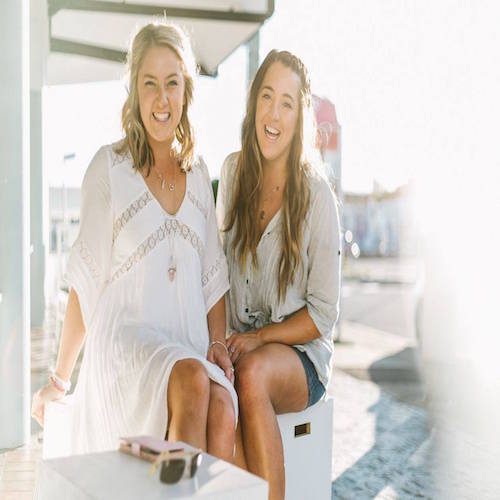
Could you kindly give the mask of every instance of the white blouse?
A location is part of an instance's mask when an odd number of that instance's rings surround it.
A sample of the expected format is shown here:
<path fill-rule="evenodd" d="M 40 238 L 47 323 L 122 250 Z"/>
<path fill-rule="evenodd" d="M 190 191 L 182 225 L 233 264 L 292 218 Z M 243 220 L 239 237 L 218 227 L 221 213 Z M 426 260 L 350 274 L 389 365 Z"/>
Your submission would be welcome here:
<path fill-rule="evenodd" d="M 339 219 L 336 199 L 325 179 L 319 176 L 310 178 L 311 201 L 303 229 L 301 256 L 305 272 L 297 271 L 294 283 L 288 286 L 284 301 L 278 301 L 278 269 L 282 246 L 281 229 L 281 208 L 273 217 L 264 231 L 257 247 L 257 269 L 252 266 L 251 255 L 247 259 L 245 269 L 241 270 L 236 259 L 231 254 L 231 246 L 235 233 L 235 226 L 228 232 L 221 231 L 223 246 L 228 263 L 230 285 L 229 300 L 225 302 L 228 309 L 230 329 L 240 332 L 261 327 L 266 324 L 280 322 L 299 310 L 306 307 L 321 336 L 313 341 L 294 347 L 306 353 L 316 368 L 320 381 L 326 387 L 330 378 L 333 349 L 333 329 L 339 315 L 340 269 L 340 242 Z M 232 202 L 238 153 L 233 153 L 227 157 L 222 167 L 218 191 L 216 212 L 220 230 L 226 226 Z"/>

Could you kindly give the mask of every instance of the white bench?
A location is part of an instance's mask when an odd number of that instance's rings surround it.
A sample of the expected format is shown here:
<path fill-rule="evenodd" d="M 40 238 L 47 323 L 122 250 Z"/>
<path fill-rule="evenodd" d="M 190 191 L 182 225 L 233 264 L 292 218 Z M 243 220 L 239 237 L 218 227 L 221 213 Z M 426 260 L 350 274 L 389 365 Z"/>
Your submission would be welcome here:
<path fill-rule="evenodd" d="M 333 413 L 333 399 L 328 398 L 321 400 L 311 407 L 301 412 L 278 415 L 278 421 L 282 437 L 284 452 L 286 487 L 286 500 L 301 500 L 308 498 L 319 500 L 331 499 L 332 453 Z M 45 410 L 44 434 L 43 443 L 43 459 L 68 456 L 70 452 L 71 412 L 72 395 L 58 401 L 49 403 Z"/>

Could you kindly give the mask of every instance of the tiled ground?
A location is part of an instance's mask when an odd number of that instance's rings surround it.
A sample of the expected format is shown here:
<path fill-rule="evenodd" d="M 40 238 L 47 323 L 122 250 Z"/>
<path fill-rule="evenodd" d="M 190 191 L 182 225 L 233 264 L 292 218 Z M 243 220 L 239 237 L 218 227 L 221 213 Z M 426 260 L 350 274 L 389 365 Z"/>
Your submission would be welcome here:
<path fill-rule="evenodd" d="M 0 452 L 0 500 L 31 500 L 33 497 L 33 493 L 35 482 L 35 476 L 36 462 L 41 456 L 41 448 L 34 438 L 32 443 L 28 446 L 5 452 Z"/>
<path fill-rule="evenodd" d="M 32 442 L 27 446 L 13 450 L 0 450 L 0 500 L 32 500 L 34 491 L 36 461 L 41 457 L 41 446 L 37 439 L 41 429 L 33 419 L 31 428 L 32 432 Z M 46 382 L 49 367 L 53 365 L 57 352 L 55 333 L 55 317 L 54 308 L 49 306 L 46 323 L 43 328 L 33 328 L 31 332 L 31 365 L 32 369 L 31 380 L 32 392 L 36 391 L 40 386 Z"/>

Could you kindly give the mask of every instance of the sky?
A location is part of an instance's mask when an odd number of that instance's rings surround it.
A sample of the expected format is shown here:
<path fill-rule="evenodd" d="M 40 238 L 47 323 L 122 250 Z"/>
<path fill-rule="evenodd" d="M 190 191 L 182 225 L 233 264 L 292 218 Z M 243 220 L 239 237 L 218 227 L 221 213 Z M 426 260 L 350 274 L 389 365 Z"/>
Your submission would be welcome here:
<path fill-rule="evenodd" d="M 491 142 L 498 130 L 497 119 L 500 110 L 496 93 L 500 81 L 498 16 L 500 9 L 495 1 L 443 0 L 430 4 L 415 0 L 318 0 L 311 2 L 296 0 L 275 0 L 275 14 L 262 27 L 260 37 L 260 61 L 271 48 L 287 49 L 299 55 L 309 68 L 313 92 L 329 99 L 335 104 L 342 131 L 342 183 L 346 191 L 369 192 L 375 180 L 389 191 L 410 180 L 426 184 L 432 177 L 444 181 L 451 176 L 467 176 L 474 182 L 483 182 L 487 175 L 469 175 L 474 165 L 482 168 L 493 168 Z M 45 166 L 48 171 L 50 184 L 79 185 L 84 171 L 93 154 L 101 144 L 118 139 L 121 135 L 119 117 L 125 94 L 123 81 L 45 88 Z M 193 114 L 196 127 L 198 148 L 205 158 L 213 176 L 217 176 L 224 157 L 239 147 L 240 127 L 245 108 L 246 86 L 246 51 L 243 46 L 220 65 L 218 78 L 200 77 L 197 83 L 195 107 Z M 76 157 L 64 167 L 62 158 L 73 151 Z"/>

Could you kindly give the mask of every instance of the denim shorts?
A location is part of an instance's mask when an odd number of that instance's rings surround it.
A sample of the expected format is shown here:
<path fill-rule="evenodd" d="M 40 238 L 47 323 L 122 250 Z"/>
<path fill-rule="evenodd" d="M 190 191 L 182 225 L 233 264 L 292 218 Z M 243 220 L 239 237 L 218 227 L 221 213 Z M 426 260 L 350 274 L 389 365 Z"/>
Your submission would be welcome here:
<path fill-rule="evenodd" d="M 296 347 L 292 346 L 292 347 L 299 357 L 301 361 L 304 368 L 307 380 L 308 388 L 308 399 L 307 408 L 313 405 L 321 399 L 325 392 L 325 388 L 318 378 L 317 372 L 313 364 L 307 355 L 307 354 L 297 349 Z"/>

